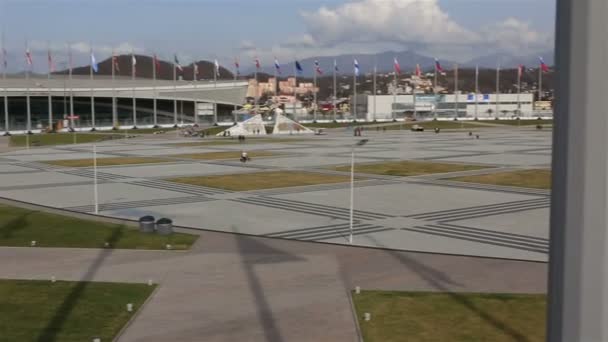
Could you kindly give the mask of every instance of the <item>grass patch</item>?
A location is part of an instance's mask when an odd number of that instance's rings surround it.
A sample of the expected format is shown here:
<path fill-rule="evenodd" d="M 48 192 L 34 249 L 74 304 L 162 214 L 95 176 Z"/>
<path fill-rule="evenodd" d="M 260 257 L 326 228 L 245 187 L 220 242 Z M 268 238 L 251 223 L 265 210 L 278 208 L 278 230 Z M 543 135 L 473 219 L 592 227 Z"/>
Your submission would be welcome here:
<path fill-rule="evenodd" d="M 183 250 L 189 249 L 199 236 L 178 233 L 168 236 L 141 233 L 137 230 L 120 225 L 90 221 L 9 206 L 0 205 L 0 246 L 21 247 L 30 246 L 31 241 L 36 241 L 38 247 L 92 248 L 104 248 L 106 242 L 110 242 L 110 248 L 125 249 L 164 250 L 167 243 L 171 244 L 173 249 Z"/>
<path fill-rule="evenodd" d="M 414 341 L 419 342 L 451 341 L 456 342 L 483 341 L 502 342 L 519 341 L 540 342 L 545 341 L 546 299 L 544 295 L 463 294 L 390 292 L 376 291 L 364 291 L 358 295 L 354 294 L 353 298 L 364 340 L 368 342 Z M 371 321 L 365 322 L 362 317 L 366 312 L 372 315 Z"/>
<path fill-rule="evenodd" d="M 543 169 L 536 169 L 534 170 L 527 170 L 508 172 L 496 173 L 481 175 L 470 176 L 453 178 L 449 179 L 455 181 L 486 184 L 529 188 L 544 189 L 551 189 L 551 171 Z"/>
<path fill-rule="evenodd" d="M 244 191 L 301 186 L 311 185 L 341 183 L 350 181 L 350 176 L 335 175 L 316 173 L 291 171 L 289 172 L 267 172 L 225 175 L 194 177 L 188 177 L 169 179 L 169 181 L 193 185 L 224 189 L 234 191 Z"/>
<path fill-rule="evenodd" d="M 515 119 L 511 119 L 507 120 L 481 120 L 478 122 L 485 123 L 502 125 L 515 126 L 535 126 L 539 124 L 542 125 L 553 125 L 553 120 L 519 120 L 519 122 Z"/>
<path fill-rule="evenodd" d="M 233 159 L 238 160 L 241 155 L 241 151 L 227 151 L 223 152 L 215 152 L 203 153 L 187 154 L 183 154 L 172 156 L 178 158 L 200 160 L 220 160 Z M 268 151 L 247 151 L 249 158 L 257 158 L 275 156 L 279 154 Z"/>
<path fill-rule="evenodd" d="M 165 163 L 171 160 L 161 158 L 143 157 L 113 157 L 109 158 L 97 158 L 97 166 L 131 165 L 136 164 L 142 164 Z M 62 160 L 52 160 L 44 161 L 44 163 L 58 166 L 71 167 L 93 167 L 93 158 L 89 159 L 84 159 Z"/>
<path fill-rule="evenodd" d="M 142 284 L 97 283 L 88 282 L 60 282 L 20 280 L 0 280 L 0 337 L 1 341 L 91 341 L 95 338 L 99 338 L 103 341 L 112 341 L 121 329 L 141 306 L 152 292 L 155 287 Z M 127 312 L 126 307 L 129 302 L 134 306 L 133 312 Z"/>
<path fill-rule="evenodd" d="M 307 139 L 303 138 L 263 138 L 247 137 L 244 142 L 239 142 L 237 137 L 227 138 L 220 138 L 180 143 L 170 144 L 170 146 L 185 147 L 215 146 L 220 145 L 229 145 L 240 144 L 244 145 L 251 144 L 276 143 L 288 143 L 301 142 L 318 141 L 322 140 L 311 136 L 311 137 Z"/>
<path fill-rule="evenodd" d="M 90 143 L 118 139 L 124 139 L 124 135 L 114 134 L 84 133 L 49 133 L 45 134 L 29 135 L 29 142 L 30 146 L 44 146 L 65 145 L 74 143 L 74 134 L 76 137 L 76 143 Z M 27 145 L 27 135 L 15 135 L 10 137 L 10 146 L 22 147 Z"/>
<path fill-rule="evenodd" d="M 397 176 L 401 176 L 405 177 L 422 175 L 466 171 L 484 169 L 489 167 L 484 166 L 444 163 L 438 163 L 419 161 L 400 161 L 396 162 L 392 162 L 372 164 L 363 164 L 355 165 L 355 172 L 360 173 Z M 345 172 L 350 172 L 352 166 L 348 165 L 334 168 L 334 170 Z"/>

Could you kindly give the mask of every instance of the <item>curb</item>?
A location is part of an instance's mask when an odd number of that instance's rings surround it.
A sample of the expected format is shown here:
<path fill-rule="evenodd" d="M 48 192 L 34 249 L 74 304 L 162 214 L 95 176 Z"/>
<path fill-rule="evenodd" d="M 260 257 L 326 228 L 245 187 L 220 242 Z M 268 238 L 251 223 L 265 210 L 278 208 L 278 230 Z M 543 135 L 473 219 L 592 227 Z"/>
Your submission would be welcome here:
<path fill-rule="evenodd" d="M 157 284 L 152 292 L 148 297 L 126 323 L 119 331 L 116 335 L 112 340 L 114 342 L 118 342 L 121 337 L 139 316 L 143 310 L 148 304 L 155 296 L 161 285 Z"/>
<path fill-rule="evenodd" d="M 353 296 L 352 298 L 353 293 L 351 290 L 347 290 L 347 297 L 348 297 L 351 308 L 351 312 L 352 312 L 358 339 L 359 342 L 364 342 L 364 341 L 361 329 L 359 324 L 358 317 L 354 304 Z"/>

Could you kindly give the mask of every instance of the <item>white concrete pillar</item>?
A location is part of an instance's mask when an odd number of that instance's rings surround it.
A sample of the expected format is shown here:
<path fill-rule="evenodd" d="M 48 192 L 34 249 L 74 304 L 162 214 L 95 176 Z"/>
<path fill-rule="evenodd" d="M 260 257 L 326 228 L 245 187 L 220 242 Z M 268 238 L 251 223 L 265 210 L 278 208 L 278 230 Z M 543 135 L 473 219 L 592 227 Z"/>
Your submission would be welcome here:
<path fill-rule="evenodd" d="M 608 41 L 606 37 L 608 30 L 608 2 L 604 0 L 557 0 L 556 53 L 557 84 L 556 91 L 557 104 L 555 114 L 552 205 L 551 216 L 551 245 L 549 282 L 548 341 L 555 342 L 590 341 L 608 341 L 608 124 L 608 108 L 605 97 L 608 92 Z"/>

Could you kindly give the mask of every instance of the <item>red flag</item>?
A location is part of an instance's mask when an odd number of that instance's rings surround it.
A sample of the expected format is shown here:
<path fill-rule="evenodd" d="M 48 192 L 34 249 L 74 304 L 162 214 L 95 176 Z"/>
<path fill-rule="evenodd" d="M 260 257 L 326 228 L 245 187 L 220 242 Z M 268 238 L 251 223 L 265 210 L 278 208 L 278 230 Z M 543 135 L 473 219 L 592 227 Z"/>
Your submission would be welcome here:
<path fill-rule="evenodd" d="M 399 63 L 396 57 L 394 59 L 394 69 L 396 73 L 400 75 L 401 73 L 401 68 Z"/>
<path fill-rule="evenodd" d="M 435 68 L 436 72 L 439 72 L 443 74 L 444 72 L 444 71 L 438 59 L 435 59 Z"/>
<path fill-rule="evenodd" d="M 255 61 L 256 69 L 258 69 L 258 71 L 261 67 L 260 61 L 259 58 L 256 57 Z"/>
<path fill-rule="evenodd" d="M 520 64 L 518 67 L 518 78 L 521 78 L 523 74 L 524 70 L 524 65 Z"/>
<path fill-rule="evenodd" d="M 416 76 L 420 77 L 422 76 L 422 72 L 419 64 L 416 65 L 415 74 Z"/>
<path fill-rule="evenodd" d="M 112 60 L 113 65 L 116 71 L 120 72 L 119 64 L 118 59 L 118 57 L 114 54 L 116 53 L 113 53 Z"/>
<path fill-rule="evenodd" d="M 540 63 L 540 67 L 543 72 L 549 72 L 550 70 L 548 66 L 544 61 L 542 57 L 539 57 Z"/>

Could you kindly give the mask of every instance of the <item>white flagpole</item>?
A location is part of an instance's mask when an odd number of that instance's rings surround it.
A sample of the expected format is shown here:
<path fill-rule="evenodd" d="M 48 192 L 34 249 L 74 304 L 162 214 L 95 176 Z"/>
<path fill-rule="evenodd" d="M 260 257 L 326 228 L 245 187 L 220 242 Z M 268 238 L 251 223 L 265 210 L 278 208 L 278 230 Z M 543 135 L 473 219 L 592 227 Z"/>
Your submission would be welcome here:
<path fill-rule="evenodd" d="M 373 121 L 375 122 L 377 119 L 377 67 L 376 62 L 374 66 L 373 83 Z"/>
<path fill-rule="evenodd" d="M 72 80 L 72 67 L 73 69 L 72 62 L 73 64 L 72 57 L 71 45 L 72 44 L 68 43 L 69 74 L 69 80 L 68 78 L 69 83 L 70 93 L 69 97 L 70 105 L 70 124 L 73 131 L 75 132 L 74 113 L 73 89 Z"/>
<path fill-rule="evenodd" d="M 351 161 L 350 194 L 350 199 L 349 222 L 349 244 L 352 245 L 353 243 L 353 238 L 354 204 L 354 176 L 355 154 L 355 146 L 353 143 L 351 153 Z"/>
<path fill-rule="evenodd" d="M 521 114 L 521 101 L 520 97 L 521 93 L 521 80 L 523 71 L 521 67 L 522 66 L 518 66 L 518 82 L 517 89 L 518 89 L 517 96 L 517 118 L 520 118 Z"/>
<path fill-rule="evenodd" d="M 259 100 L 258 96 L 259 90 L 258 76 L 257 59 L 256 60 L 256 67 L 254 72 L 255 86 L 256 84 L 255 89 L 254 102 L 255 114 L 257 115 L 259 111 Z"/>
<path fill-rule="evenodd" d="M 475 78 L 475 112 L 474 112 L 476 121 L 478 118 L 478 104 L 479 84 L 479 67 L 480 66 L 476 65 Z"/>
<path fill-rule="evenodd" d="M 500 88 L 500 63 L 497 67 L 496 76 L 496 112 L 495 116 L 498 117 L 499 117 L 499 108 L 500 94 L 499 96 Z"/>
<path fill-rule="evenodd" d="M 135 57 L 133 52 L 132 50 L 131 57 L 131 62 L 132 84 L 133 82 L 132 91 L 132 102 L 133 124 L 133 128 L 137 130 L 137 111 L 136 104 L 137 106 L 136 99 L 136 62 Z"/>
<path fill-rule="evenodd" d="M 48 98 L 48 111 L 49 131 L 54 131 L 53 126 L 53 110 L 52 105 L 51 84 L 52 60 L 52 58 L 50 48 L 50 42 L 46 45 L 48 45 L 48 65 L 48 75 L 47 79 L 48 85 L 47 84 Z"/>
<path fill-rule="evenodd" d="M 353 116 L 352 120 L 356 120 L 357 116 L 357 87 L 356 89 L 357 83 L 357 71 L 356 69 L 352 71 L 354 71 L 353 80 L 353 107 L 351 110 L 351 112 Z"/>
<path fill-rule="evenodd" d="M 174 95 L 174 127 L 178 128 L 177 113 L 177 66 L 176 61 L 174 61 L 173 68 L 173 75 Z"/>
<path fill-rule="evenodd" d="M 29 81 L 31 69 L 31 65 L 29 65 L 26 61 L 26 103 L 27 117 L 26 130 L 28 135 L 32 133 L 31 130 L 31 111 L 30 86 Z M 29 47 L 26 41 L 26 50 L 29 54 Z M 28 144 L 27 143 L 29 149 L 29 142 Z"/>
<path fill-rule="evenodd" d="M 539 79 L 538 96 L 538 101 L 542 101 L 542 80 L 543 72 L 542 67 L 539 66 Z"/>
<path fill-rule="evenodd" d="M 112 66 L 111 70 L 112 76 L 112 113 L 113 129 L 117 129 L 119 125 L 118 126 L 117 111 L 116 95 L 115 78 L 115 66 L 116 60 L 114 59 L 118 57 L 115 56 L 115 52 L 113 49 L 112 54 L 112 62 L 111 60 Z"/>
<path fill-rule="evenodd" d="M 90 130 L 94 131 L 96 130 L 95 117 L 95 107 L 94 86 L 94 73 L 92 55 L 93 57 L 93 49 L 91 48 L 90 74 L 91 86 L 91 111 L 92 125 L 92 129 Z"/>
<path fill-rule="evenodd" d="M 99 214 L 99 210 L 98 189 L 98 183 L 97 162 L 97 157 L 96 144 L 94 144 L 93 147 L 93 155 L 94 187 L 94 210 L 95 214 Z"/>
<path fill-rule="evenodd" d="M 3 61 L 2 59 L 3 67 L 3 75 L 2 73 L 4 87 L 3 91 L 4 99 L 4 106 L 5 128 L 5 135 L 9 135 L 9 128 L 10 130 L 9 121 L 8 98 L 8 90 L 6 80 L 7 65 L 5 45 L 5 41 L 4 32 L 2 32 L 2 49 Z"/>
<path fill-rule="evenodd" d="M 153 66 L 153 126 L 154 128 L 158 128 L 157 114 L 157 67 L 156 65 L 158 61 L 158 58 L 156 54 L 154 54 L 154 59 L 152 64 Z"/>
<path fill-rule="evenodd" d="M 433 115 L 435 121 L 437 118 L 437 108 L 438 104 L 437 97 L 438 75 L 438 73 L 437 62 L 435 62 L 434 82 L 433 89 L 434 100 L 435 104 L 433 108 Z"/>
<path fill-rule="evenodd" d="M 240 62 L 238 62 L 238 56 L 235 61 L 235 65 L 234 82 L 234 86 L 236 89 L 239 73 L 239 67 L 236 65 Z M 234 120 L 236 123 L 236 111 L 238 110 L 238 106 L 235 102 L 234 109 Z"/>
<path fill-rule="evenodd" d="M 317 63 L 315 62 L 313 70 L 313 81 L 314 85 L 313 90 L 313 122 L 317 123 L 317 90 L 316 92 L 317 86 L 317 74 L 318 70 Z"/>
<path fill-rule="evenodd" d="M 198 76 L 198 65 L 196 60 L 194 57 L 193 62 L 193 84 L 195 91 L 197 90 Z M 193 103 L 193 114 L 194 124 L 197 125 L 199 124 L 199 120 L 197 108 L 197 104 L 196 99 Z"/>
<path fill-rule="evenodd" d="M 396 121 L 396 113 L 395 109 L 397 106 L 397 88 L 398 84 L 397 75 L 397 71 L 393 69 L 394 77 L 393 97 L 393 104 L 391 107 L 391 117 L 393 121 Z"/>
<path fill-rule="evenodd" d="M 333 112 L 334 122 L 337 121 L 337 107 L 336 109 L 337 103 L 337 72 L 336 67 L 337 69 L 337 64 L 336 60 L 334 60 L 333 77 Z"/>
<path fill-rule="evenodd" d="M 293 120 L 296 121 L 297 121 L 296 109 L 297 97 L 297 68 L 294 62 L 294 86 L 293 93 L 294 97 L 293 108 Z"/>
<path fill-rule="evenodd" d="M 459 102 L 458 83 L 458 64 L 455 64 L 454 66 L 455 82 L 454 92 L 455 98 L 455 118 L 458 119 L 458 108 Z"/>
<path fill-rule="evenodd" d="M 214 61 L 214 88 L 217 88 L 217 78 L 219 70 L 217 63 L 215 63 L 216 59 Z M 214 102 L 214 125 L 218 125 L 218 114 L 217 110 L 218 110 L 217 102 Z"/>

